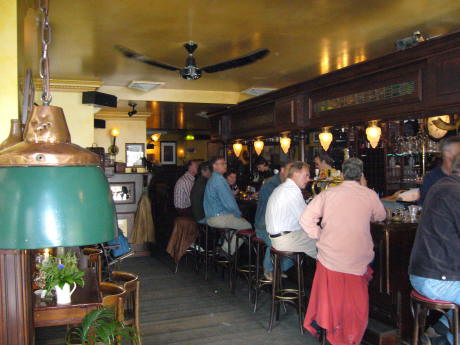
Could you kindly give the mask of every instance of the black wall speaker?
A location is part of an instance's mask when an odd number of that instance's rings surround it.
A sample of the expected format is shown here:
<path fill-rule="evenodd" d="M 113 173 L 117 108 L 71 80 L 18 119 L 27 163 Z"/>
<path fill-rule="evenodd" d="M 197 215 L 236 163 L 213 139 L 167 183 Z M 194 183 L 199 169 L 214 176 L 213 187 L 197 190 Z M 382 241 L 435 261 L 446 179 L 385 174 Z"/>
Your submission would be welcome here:
<path fill-rule="evenodd" d="M 99 106 L 108 107 L 112 107 L 116 108 L 117 106 L 117 97 L 113 95 L 103 93 L 96 91 L 86 91 L 88 92 L 83 92 L 82 99 L 82 103 L 85 104 L 93 104 Z"/>
<path fill-rule="evenodd" d="M 105 129 L 106 127 L 106 121 L 101 119 L 94 119 L 94 128 L 100 128 Z"/>

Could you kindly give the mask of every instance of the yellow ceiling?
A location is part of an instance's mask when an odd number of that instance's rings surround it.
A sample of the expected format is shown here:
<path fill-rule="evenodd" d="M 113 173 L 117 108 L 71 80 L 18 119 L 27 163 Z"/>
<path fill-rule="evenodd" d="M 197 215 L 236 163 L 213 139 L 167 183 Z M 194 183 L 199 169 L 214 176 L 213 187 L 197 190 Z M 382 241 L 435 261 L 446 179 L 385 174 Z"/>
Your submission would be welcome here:
<path fill-rule="evenodd" d="M 238 92 L 251 87 L 280 88 L 364 60 L 377 57 L 394 51 L 394 41 L 399 38 L 410 36 L 413 31 L 420 30 L 429 36 L 444 34 L 460 29 L 460 0 L 372 0 L 368 1 L 358 0 L 176 0 L 50 0 L 50 19 L 53 31 L 53 41 L 50 49 L 52 78 L 77 79 L 100 79 L 105 85 L 124 86 L 131 80 L 149 80 L 165 82 L 165 89 L 202 90 Z M 164 70 L 127 59 L 113 49 L 114 44 L 123 45 L 160 61 L 183 67 L 186 53 L 182 43 L 193 39 L 199 46 L 195 54 L 199 66 L 213 64 L 261 48 L 270 48 L 271 55 L 252 65 L 213 74 L 203 73 L 201 80 L 189 81 L 181 79 L 177 73 Z"/>

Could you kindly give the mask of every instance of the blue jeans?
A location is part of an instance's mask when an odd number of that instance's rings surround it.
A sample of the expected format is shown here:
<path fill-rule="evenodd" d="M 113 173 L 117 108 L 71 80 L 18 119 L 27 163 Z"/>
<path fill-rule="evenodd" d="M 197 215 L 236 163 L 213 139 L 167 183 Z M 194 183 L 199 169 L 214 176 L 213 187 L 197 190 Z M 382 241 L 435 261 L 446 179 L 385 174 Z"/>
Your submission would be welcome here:
<path fill-rule="evenodd" d="M 460 305 L 460 281 L 448 281 L 426 278 L 414 275 L 410 275 L 410 280 L 413 287 L 421 294 L 431 299 L 441 300 L 455 303 Z M 440 320 L 447 328 L 449 325 L 446 317 L 444 316 Z M 447 338 L 450 344 L 453 344 L 453 336 L 450 332 L 447 336 Z M 448 315 L 452 317 L 452 313 L 450 311 Z"/>
<path fill-rule="evenodd" d="M 271 240 L 267 232 L 268 231 L 256 229 L 256 231 L 257 237 L 263 239 L 266 245 L 267 246 L 266 251 L 264 258 L 263 265 L 265 271 L 273 272 L 273 264 L 271 259 L 270 250 L 272 245 Z M 294 265 L 293 261 L 287 258 L 283 258 L 281 262 L 281 272 L 285 272 Z"/>

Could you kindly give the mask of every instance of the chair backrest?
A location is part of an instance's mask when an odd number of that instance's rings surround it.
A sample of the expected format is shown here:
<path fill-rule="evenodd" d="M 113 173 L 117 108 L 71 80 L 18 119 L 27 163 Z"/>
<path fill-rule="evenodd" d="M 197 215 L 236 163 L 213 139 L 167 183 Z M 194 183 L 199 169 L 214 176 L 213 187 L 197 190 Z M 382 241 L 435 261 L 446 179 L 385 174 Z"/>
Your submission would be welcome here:
<path fill-rule="evenodd" d="M 123 283 L 123 286 L 126 292 L 125 313 L 125 324 L 131 325 L 133 324 L 137 330 L 138 334 L 140 331 L 140 283 L 138 275 L 132 273 L 120 271 L 113 271 L 111 277 L 114 282 L 118 282 Z"/>
<path fill-rule="evenodd" d="M 98 282 L 101 283 L 102 279 L 102 253 L 103 253 L 101 249 L 87 247 L 82 250 L 83 254 L 88 257 L 88 268 L 91 268 L 95 270 L 98 278 Z"/>
<path fill-rule="evenodd" d="M 124 322 L 124 308 L 126 296 L 126 290 L 122 287 L 114 283 L 102 282 L 100 285 L 100 291 L 103 297 L 102 302 L 103 307 L 113 307 L 115 310 L 116 319 L 121 322 Z"/>

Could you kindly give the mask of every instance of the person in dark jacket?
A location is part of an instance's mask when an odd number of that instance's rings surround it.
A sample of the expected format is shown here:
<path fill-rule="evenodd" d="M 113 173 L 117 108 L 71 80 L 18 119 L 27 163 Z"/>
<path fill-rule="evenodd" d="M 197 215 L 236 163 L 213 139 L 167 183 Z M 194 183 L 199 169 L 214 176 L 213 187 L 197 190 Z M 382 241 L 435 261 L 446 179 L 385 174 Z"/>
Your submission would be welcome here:
<path fill-rule="evenodd" d="M 211 175 L 211 168 L 209 162 L 206 161 L 201 163 L 198 168 L 199 172 L 199 176 L 195 181 L 190 194 L 192 214 L 196 221 L 199 223 L 205 224 L 205 216 L 203 204 L 204 198 L 204 194 L 207 182 Z"/>
<path fill-rule="evenodd" d="M 453 136 L 445 138 L 441 141 L 440 146 L 441 151 L 442 155 L 442 165 L 433 169 L 424 177 L 423 182 L 420 188 L 420 195 L 419 204 L 423 205 L 424 201 L 429 190 L 434 184 L 442 178 L 448 176 L 451 172 L 451 167 L 453 158 L 458 154 L 460 154 L 460 136 Z"/>
<path fill-rule="evenodd" d="M 460 304 L 460 177 L 460 153 L 453 158 L 451 169 L 452 174 L 441 179 L 430 188 L 423 205 L 422 213 L 410 259 L 409 272 L 411 284 L 419 293 L 431 299 L 442 300 Z M 431 343 L 435 345 L 453 343 L 453 335 L 447 332 L 448 322 L 444 316 L 435 326 L 436 331 L 442 335 L 431 339 Z"/>

